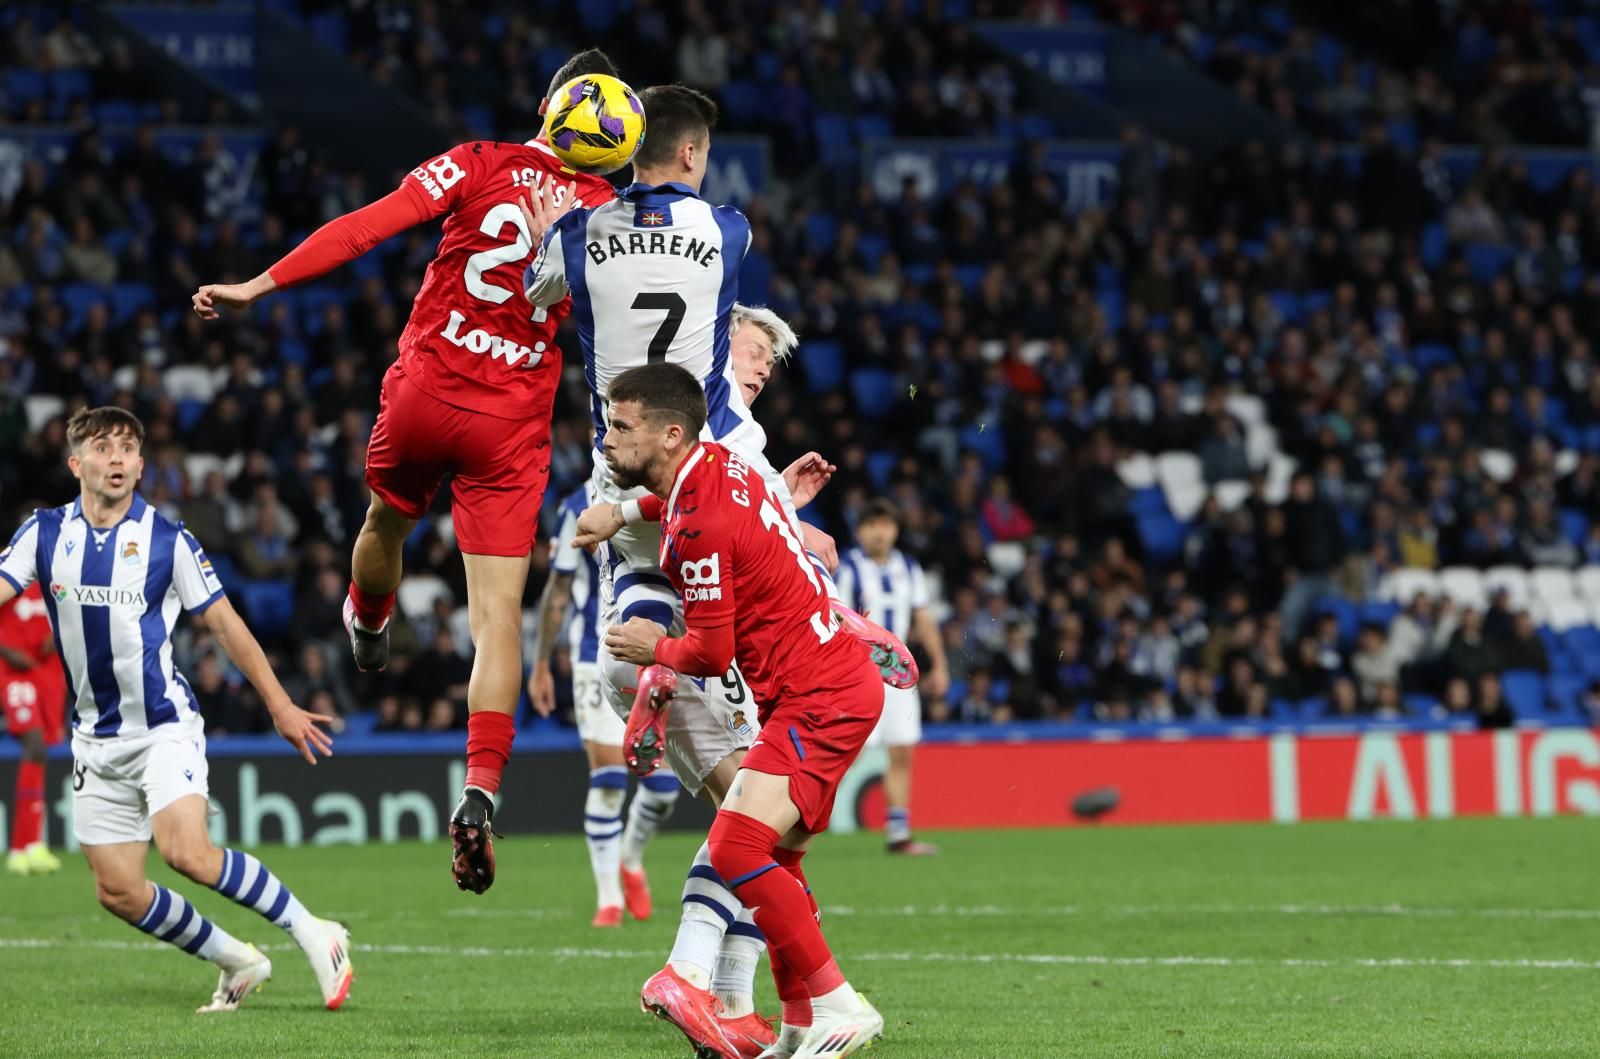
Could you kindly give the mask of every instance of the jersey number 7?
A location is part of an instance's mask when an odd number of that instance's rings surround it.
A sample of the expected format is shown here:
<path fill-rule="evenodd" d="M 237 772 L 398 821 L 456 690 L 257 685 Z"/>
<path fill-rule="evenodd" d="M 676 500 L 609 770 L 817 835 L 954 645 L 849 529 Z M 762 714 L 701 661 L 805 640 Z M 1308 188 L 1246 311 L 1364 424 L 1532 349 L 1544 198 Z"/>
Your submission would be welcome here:
<path fill-rule="evenodd" d="M 667 354 L 685 316 L 687 307 L 681 295 L 669 292 L 640 292 L 631 305 L 631 309 L 663 311 L 667 313 L 648 347 L 647 362 L 653 364 L 665 362 Z"/>

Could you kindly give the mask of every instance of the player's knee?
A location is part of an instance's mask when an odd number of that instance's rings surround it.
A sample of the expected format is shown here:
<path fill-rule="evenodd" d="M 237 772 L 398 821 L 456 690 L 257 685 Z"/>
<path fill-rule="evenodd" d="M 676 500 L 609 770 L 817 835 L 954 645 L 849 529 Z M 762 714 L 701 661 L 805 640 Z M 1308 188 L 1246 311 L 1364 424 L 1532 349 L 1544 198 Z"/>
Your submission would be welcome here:
<path fill-rule="evenodd" d="M 219 869 L 215 866 L 216 854 L 208 841 L 179 843 L 162 851 L 163 859 L 173 870 L 186 877 L 206 885 L 215 884 Z"/>
<path fill-rule="evenodd" d="M 591 786 L 587 795 L 585 809 L 586 815 L 612 818 L 620 816 L 627 794 L 626 788 Z"/>
<path fill-rule="evenodd" d="M 738 879 L 758 869 L 772 860 L 772 842 L 760 834 L 759 826 L 750 828 L 748 818 L 723 810 L 717 814 L 708 838 L 709 855 L 712 868 L 725 881 Z"/>
<path fill-rule="evenodd" d="M 387 539 L 397 538 L 404 539 L 414 527 L 415 521 L 407 518 L 387 505 L 381 498 L 374 494 L 371 498 L 364 522 L 363 531 L 372 533 Z"/>
<path fill-rule="evenodd" d="M 111 878 L 96 878 L 96 896 L 101 906 L 107 911 L 120 918 L 131 921 L 138 919 L 148 909 L 148 889 L 143 879 L 137 881 Z"/>

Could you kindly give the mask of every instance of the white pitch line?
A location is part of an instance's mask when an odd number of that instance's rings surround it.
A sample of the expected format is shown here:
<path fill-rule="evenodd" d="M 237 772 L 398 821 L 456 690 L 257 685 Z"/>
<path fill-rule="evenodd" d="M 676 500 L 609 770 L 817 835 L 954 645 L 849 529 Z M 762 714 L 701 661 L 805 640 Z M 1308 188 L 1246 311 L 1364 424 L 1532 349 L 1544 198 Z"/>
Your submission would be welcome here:
<path fill-rule="evenodd" d="M 1090 916 L 1213 915 L 1269 915 L 1330 917 L 1465 918 L 1600 919 L 1600 909 L 1480 908 L 1425 907 L 1396 905 L 1362 906 L 1307 904 L 1253 905 L 1163 905 L 1069 906 L 900 906 L 867 907 L 823 905 L 822 915 L 878 917 L 952 917 L 961 918 L 1046 916 L 1051 917 Z"/>
<path fill-rule="evenodd" d="M 850 954 L 849 959 L 857 962 L 1019 964 L 1075 966 L 1232 968 L 1265 967 L 1336 969 L 1461 969 L 1600 970 L 1600 961 L 1565 958 L 1502 958 L 1382 957 L 1327 959 L 1206 956 L 1126 956 L 1025 953 L 871 952 Z M 625 960 L 659 958 L 660 951 L 559 947 L 555 948 L 452 946 L 395 944 L 353 944 L 355 952 L 391 955 Z M 0 949 L 31 949 L 85 948 L 122 951 L 159 951 L 171 947 L 155 942 L 90 939 L 0 938 Z M 258 946 L 265 951 L 288 951 L 298 948 L 288 942 Z"/>

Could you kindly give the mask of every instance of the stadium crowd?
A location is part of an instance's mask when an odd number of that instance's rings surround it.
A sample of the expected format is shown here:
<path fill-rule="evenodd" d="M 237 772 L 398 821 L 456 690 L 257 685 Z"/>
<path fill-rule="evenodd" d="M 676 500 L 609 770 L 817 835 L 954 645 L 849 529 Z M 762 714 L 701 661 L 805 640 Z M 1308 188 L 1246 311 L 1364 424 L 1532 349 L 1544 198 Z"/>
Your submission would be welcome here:
<path fill-rule="evenodd" d="M 928 719 L 984 723 L 1037 718 L 1128 720 L 1425 714 L 1511 724 L 1498 673 L 1551 667 L 1548 642 L 1502 598 L 1483 611 L 1408 602 L 1401 614 L 1361 606 L 1397 566 L 1600 563 L 1599 195 L 1585 169 L 1540 192 L 1517 163 L 1491 150 L 1468 182 L 1457 187 L 1432 146 L 1410 151 L 1372 124 L 1362 153 L 1246 145 L 1206 166 L 1129 130 L 1114 201 L 1073 211 L 1041 148 L 1022 146 L 1006 181 L 923 199 L 914 181 L 886 199 L 864 183 L 843 211 L 754 202 L 744 296 L 787 315 L 806 341 L 758 407 L 777 467 L 815 447 L 841 465 L 814 514 L 843 544 L 868 498 L 889 495 L 905 520 L 900 544 L 936 574 L 953 687 Z M 410 542 L 391 667 L 381 675 L 353 674 L 339 618 L 352 536 L 366 507 L 361 465 L 382 377 L 437 236 L 425 227 L 390 242 L 325 286 L 273 296 L 248 316 L 206 326 L 184 308 L 199 282 L 248 278 L 279 257 L 309 228 L 382 194 L 278 129 L 254 167 L 255 222 L 239 223 L 221 145 L 201 146 L 200 165 L 175 165 L 147 128 L 117 150 L 84 125 L 65 166 L 31 160 L 0 186 L 7 239 L 0 249 L 0 505 L 7 520 L 74 491 L 61 462 L 64 416 L 28 430 L 29 396 L 129 406 L 147 423 L 145 496 L 197 533 L 310 710 L 377 709 L 380 729 L 450 729 L 465 719 L 465 589 L 446 518 L 429 519 Z M 684 9 L 699 44 L 670 53 L 649 47 L 657 6 L 640 0 L 614 50 L 635 84 L 679 78 L 722 93 L 738 128 L 741 88 L 777 53 L 776 94 L 757 109 L 775 123 L 779 175 L 816 148 L 813 115 L 886 115 L 897 132 L 949 132 L 971 127 L 967 107 L 1008 114 L 1017 89 L 981 60 L 954 61 L 965 32 L 950 22 L 803 10 L 784 22 L 781 41 L 709 6 Z M 348 28 L 375 77 L 393 79 L 470 128 L 485 101 L 501 136 L 528 136 L 542 81 L 526 23 L 493 49 L 430 32 L 432 5 L 374 5 Z M 261 731 L 267 717 L 212 643 L 191 630 L 179 648 L 216 732 Z M 569 358 L 555 426 L 547 517 L 590 468 L 582 371 Z M 1193 514 L 1171 511 L 1127 470 L 1144 456 L 1195 453 L 1206 495 Z M 898 84 L 881 70 L 882 41 L 913 32 L 930 77 Z M 83 285 L 146 284 L 147 299 L 82 298 Z M 1238 397 L 1259 398 L 1260 422 L 1240 416 Z M 529 606 L 548 562 L 540 549 Z M 938 120 L 916 116 L 926 93 Z"/>

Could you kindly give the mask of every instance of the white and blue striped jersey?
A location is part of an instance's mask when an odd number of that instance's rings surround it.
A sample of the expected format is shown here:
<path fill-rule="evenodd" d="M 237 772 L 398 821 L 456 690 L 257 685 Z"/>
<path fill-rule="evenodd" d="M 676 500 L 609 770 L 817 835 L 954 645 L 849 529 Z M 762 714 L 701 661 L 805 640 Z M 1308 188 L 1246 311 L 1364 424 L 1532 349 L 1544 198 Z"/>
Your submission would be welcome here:
<path fill-rule="evenodd" d="M 128 513 L 114 528 L 92 528 L 82 513 L 81 499 L 57 508 L 35 510 L 0 556 L 0 576 L 19 592 L 36 580 L 41 583 L 58 650 L 68 681 L 74 733 L 91 739 L 139 735 L 161 725 L 184 721 L 199 714 L 198 700 L 172 661 L 172 634 L 180 611 L 201 612 L 224 596 L 220 582 L 196 538 L 135 495 Z"/>
<path fill-rule="evenodd" d="M 598 646 L 599 571 L 595 557 L 587 550 L 571 547 L 578 519 L 584 510 L 596 502 L 592 485 L 587 483 L 563 499 L 559 511 L 559 527 L 555 539 L 555 552 L 552 561 L 552 572 L 572 576 L 572 606 L 566 626 L 571 657 L 574 662 L 591 663 L 596 661 Z"/>
<path fill-rule="evenodd" d="M 871 619 L 902 638 L 909 636 L 914 612 L 930 605 L 926 579 L 920 564 L 897 549 L 892 550 L 884 564 L 875 563 L 859 546 L 846 551 L 835 577 L 844 604 Z"/>
<path fill-rule="evenodd" d="M 551 227 L 525 276 L 524 291 L 535 307 L 554 305 L 570 293 L 591 399 L 597 451 L 605 431 L 605 396 L 613 379 L 623 371 L 649 363 L 666 362 L 681 365 L 703 381 L 709 408 L 705 439 L 734 444 L 733 434 L 756 426 L 735 380 L 729 352 L 731 311 L 737 297 L 739 273 L 751 240 L 749 221 L 734 207 L 709 205 L 684 184 L 670 183 L 655 186 L 632 184 L 617 199 L 594 208 L 574 210 Z M 759 443 L 743 442 L 759 451 L 765 441 L 764 432 Z"/>

